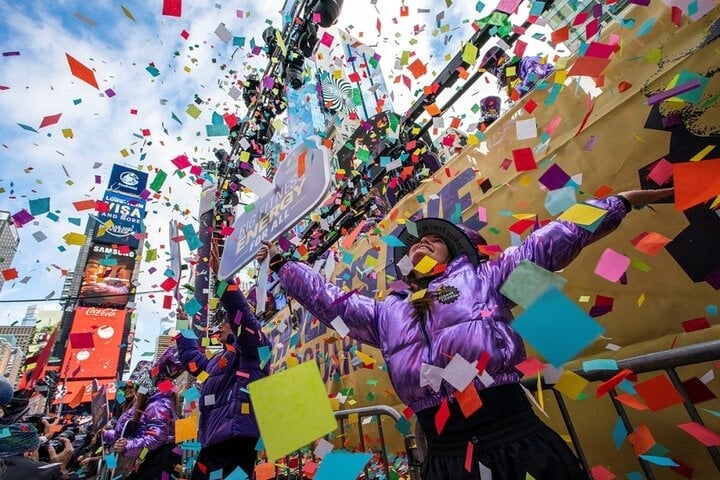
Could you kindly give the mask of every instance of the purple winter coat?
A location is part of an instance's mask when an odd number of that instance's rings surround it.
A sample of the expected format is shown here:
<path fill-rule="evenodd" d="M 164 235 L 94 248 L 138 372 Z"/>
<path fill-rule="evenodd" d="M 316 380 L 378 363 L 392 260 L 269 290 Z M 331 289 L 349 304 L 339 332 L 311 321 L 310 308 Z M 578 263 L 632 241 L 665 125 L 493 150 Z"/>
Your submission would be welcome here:
<path fill-rule="evenodd" d="M 149 397 L 145 411 L 141 416 L 133 436 L 126 432 L 124 438 L 128 438 L 127 446 L 122 453 L 127 457 L 138 457 L 144 448 L 152 451 L 166 444 L 174 444 L 174 423 L 177 418 L 172 391 L 164 392 L 158 391 Z M 125 426 L 133 417 L 135 410 L 134 404 L 120 416 L 113 430 L 106 430 L 103 435 L 104 442 L 112 446 L 118 439 L 123 437 Z"/>
<path fill-rule="evenodd" d="M 177 347 L 180 360 L 191 374 L 196 375 L 204 371 L 209 375 L 202 384 L 200 403 L 199 440 L 203 447 L 215 444 L 234 437 L 244 437 L 259 438 L 259 432 L 247 389 L 248 383 L 269 375 L 269 364 L 261 369 L 258 348 L 262 346 L 270 346 L 270 341 L 262 332 L 260 323 L 251 310 L 243 294 L 238 290 L 225 292 L 221 301 L 231 322 L 236 318 L 238 311 L 242 313 L 237 337 L 230 335 L 227 343 L 223 344 L 223 352 L 207 358 L 197 339 L 191 339 L 181 336 L 177 337 Z M 242 403 L 250 405 L 249 414 L 242 413 Z M 196 364 L 196 369 L 189 368 L 192 363 Z"/>
<path fill-rule="evenodd" d="M 450 387 L 444 383 L 438 393 L 429 386 L 420 387 L 421 365 L 425 363 L 444 368 L 456 353 L 471 362 L 480 358 L 484 351 L 491 355 L 486 369 L 497 385 L 518 382 L 520 375 L 514 366 L 526 358 L 523 340 L 510 325 L 513 303 L 500 293 L 500 288 L 514 268 L 523 260 L 528 260 L 550 271 L 556 271 L 568 265 L 585 246 L 615 229 L 627 212 L 622 200 L 615 196 L 602 200 L 591 200 L 586 203 L 609 211 L 594 234 L 573 223 L 556 220 L 535 231 L 518 247 L 510 247 L 497 259 L 484 262 L 475 268 L 463 255 L 452 260 L 444 273 L 429 283 L 429 291 L 436 291 L 441 286 L 454 286 L 460 294 L 456 301 L 435 301 L 424 321 L 419 322 L 412 319 L 413 311 L 405 293 L 391 293 L 383 302 L 361 295 L 353 295 L 344 301 L 335 303 L 345 292 L 328 282 L 310 267 L 298 262 L 287 262 L 279 271 L 283 288 L 327 326 L 339 315 L 345 323 L 352 338 L 380 349 L 386 361 L 391 382 L 401 401 L 416 411 L 435 406 L 452 393 Z M 478 389 L 485 388 L 476 376 L 475 384 Z"/>

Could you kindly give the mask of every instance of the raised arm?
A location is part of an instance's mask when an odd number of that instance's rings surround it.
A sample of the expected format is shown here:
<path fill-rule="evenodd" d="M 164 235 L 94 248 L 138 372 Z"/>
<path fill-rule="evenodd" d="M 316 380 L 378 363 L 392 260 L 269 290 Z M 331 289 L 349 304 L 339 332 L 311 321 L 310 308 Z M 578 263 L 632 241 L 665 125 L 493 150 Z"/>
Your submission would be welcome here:
<path fill-rule="evenodd" d="M 193 375 L 197 375 L 206 369 L 209 361 L 196 338 L 187 338 L 181 334 L 176 337 L 177 350 L 179 359 L 187 371 Z"/>
<path fill-rule="evenodd" d="M 238 334 L 235 343 L 243 358 L 250 359 L 258 358 L 258 348 L 262 346 L 270 346 L 270 341 L 262 331 L 261 325 L 255 314 L 254 314 L 242 292 L 238 288 L 234 288 L 234 284 L 230 283 L 228 287 L 224 292 L 220 300 L 227 313 L 229 322 L 235 322 L 239 325 Z"/>
<path fill-rule="evenodd" d="M 571 222 L 562 220 L 555 220 L 534 232 L 518 247 L 509 247 L 498 259 L 479 265 L 479 271 L 486 272 L 493 269 L 497 274 L 493 279 L 499 287 L 521 260 L 528 260 L 550 271 L 561 270 L 570 264 L 577 256 L 583 248 L 613 231 L 618 227 L 625 216 L 633 207 L 656 202 L 672 194 L 672 189 L 662 189 L 658 190 L 643 190 L 631 191 L 603 199 L 591 199 L 584 203 L 607 211 L 599 225 L 593 232 Z"/>
<path fill-rule="evenodd" d="M 326 280 L 320 273 L 315 271 L 309 266 L 300 262 L 289 261 L 285 263 L 280 255 L 276 254 L 275 247 L 268 242 L 264 242 L 265 250 L 258 253 L 259 261 L 266 255 L 271 255 L 270 268 L 279 273 L 281 284 L 288 294 L 294 298 L 324 324 L 330 328 L 334 328 L 332 323 L 338 316 L 349 329 L 348 335 L 353 338 L 363 343 L 377 347 L 380 343 L 378 329 L 379 304 L 374 299 L 355 293 L 348 296 L 346 292 Z"/>

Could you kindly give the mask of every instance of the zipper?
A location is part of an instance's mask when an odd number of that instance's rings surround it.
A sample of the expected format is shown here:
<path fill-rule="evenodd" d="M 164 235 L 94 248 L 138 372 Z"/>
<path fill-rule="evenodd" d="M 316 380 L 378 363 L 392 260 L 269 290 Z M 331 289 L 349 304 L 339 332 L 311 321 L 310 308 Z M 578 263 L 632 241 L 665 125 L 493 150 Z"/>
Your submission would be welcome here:
<path fill-rule="evenodd" d="M 421 319 L 419 323 L 420 323 L 421 330 L 425 339 L 427 348 L 427 363 L 432 365 L 432 345 L 431 340 L 426 327 L 426 322 L 430 313 L 426 312 L 424 319 Z"/>

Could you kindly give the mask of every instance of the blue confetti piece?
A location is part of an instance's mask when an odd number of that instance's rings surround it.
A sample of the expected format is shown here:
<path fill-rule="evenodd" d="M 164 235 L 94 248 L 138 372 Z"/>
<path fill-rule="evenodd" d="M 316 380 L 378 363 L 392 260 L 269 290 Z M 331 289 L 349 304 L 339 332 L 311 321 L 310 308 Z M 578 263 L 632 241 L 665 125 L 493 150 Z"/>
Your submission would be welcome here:
<path fill-rule="evenodd" d="M 676 462 L 669 458 L 650 455 L 640 455 L 640 458 L 650 463 L 660 466 L 672 467 L 676 467 L 680 466 Z"/>
<path fill-rule="evenodd" d="M 620 449 L 628 433 L 623 422 L 621 418 L 618 418 L 614 427 L 612 431 L 612 436 L 616 449 Z"/>
<path fill-rule="evenodd" d="M 194 250 L 203 245 L 196 233 L 192 225 L 187 224 L 182 227 L 182 231 L 189 249 Z"/>

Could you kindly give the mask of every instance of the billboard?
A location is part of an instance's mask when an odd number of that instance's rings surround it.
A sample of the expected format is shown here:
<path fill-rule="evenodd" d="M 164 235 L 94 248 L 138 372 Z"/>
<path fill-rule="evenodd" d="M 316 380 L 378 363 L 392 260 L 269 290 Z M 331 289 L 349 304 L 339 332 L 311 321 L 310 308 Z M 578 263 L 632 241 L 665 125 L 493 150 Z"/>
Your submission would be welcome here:
<path fill-rule="evenodd" d="M 126 251 L 107 245 L 92 243 L 84 271 L 79 294 L 79 302 L 84 305 L 95 306 L 106 306 L 123 307 L 128 303 L 132 287 L 131 281 L 135 264 L 135 251 L 127 247 Z"/>
<path fill-rule="evenodd" d="M 89 307 L 78 307 L 75 312 L 61 371 L 61 378 L 84 379 L 116 378 L 120 353 L 120 345 L 123 341 L 123 332 L 126 316 L 126 309 Z"/>
<path fill-rule="evenodd" d="M 108 190 L 103 197 L 102 210 L 98 214 L 98 220 L 101 224 L 95 233 L 94 240 L 103 243 L 128 245 L 134 248 L 138 248 L 139 240 L 134 236 L 142 231 L 143 221 L 145 214 L 145 200 Z M 108 228 L 108 221 L 112 222 Z"/>
<path fill-rule="evenodd" d="M 122 165 L 114 164 L 112 169 L 110 178 L 108 184 L 108 190 L 110 190 L 137 197 L 140 197 L 146 187 L 148 178 L 148 174 Z"/>
<path fill-rule="evenodd" d="M 238 215 L 233 226 L 233 233 L 227 237 L 219 268 L 218 275 L 221 279 L 229 278 L 254 258 L 263 240 L 273 240 L 290 228 L 319 204 L 326 195 L 330 182 L 329 150 L 321 144 L 320 137 L 310 137 L 293 149 L 279 166 L 278 171 L 272 184 L 262 179 L 254 179 L 255 184 L 249 185 L 260 198 L 255 202 L 253 209 Z"/>

